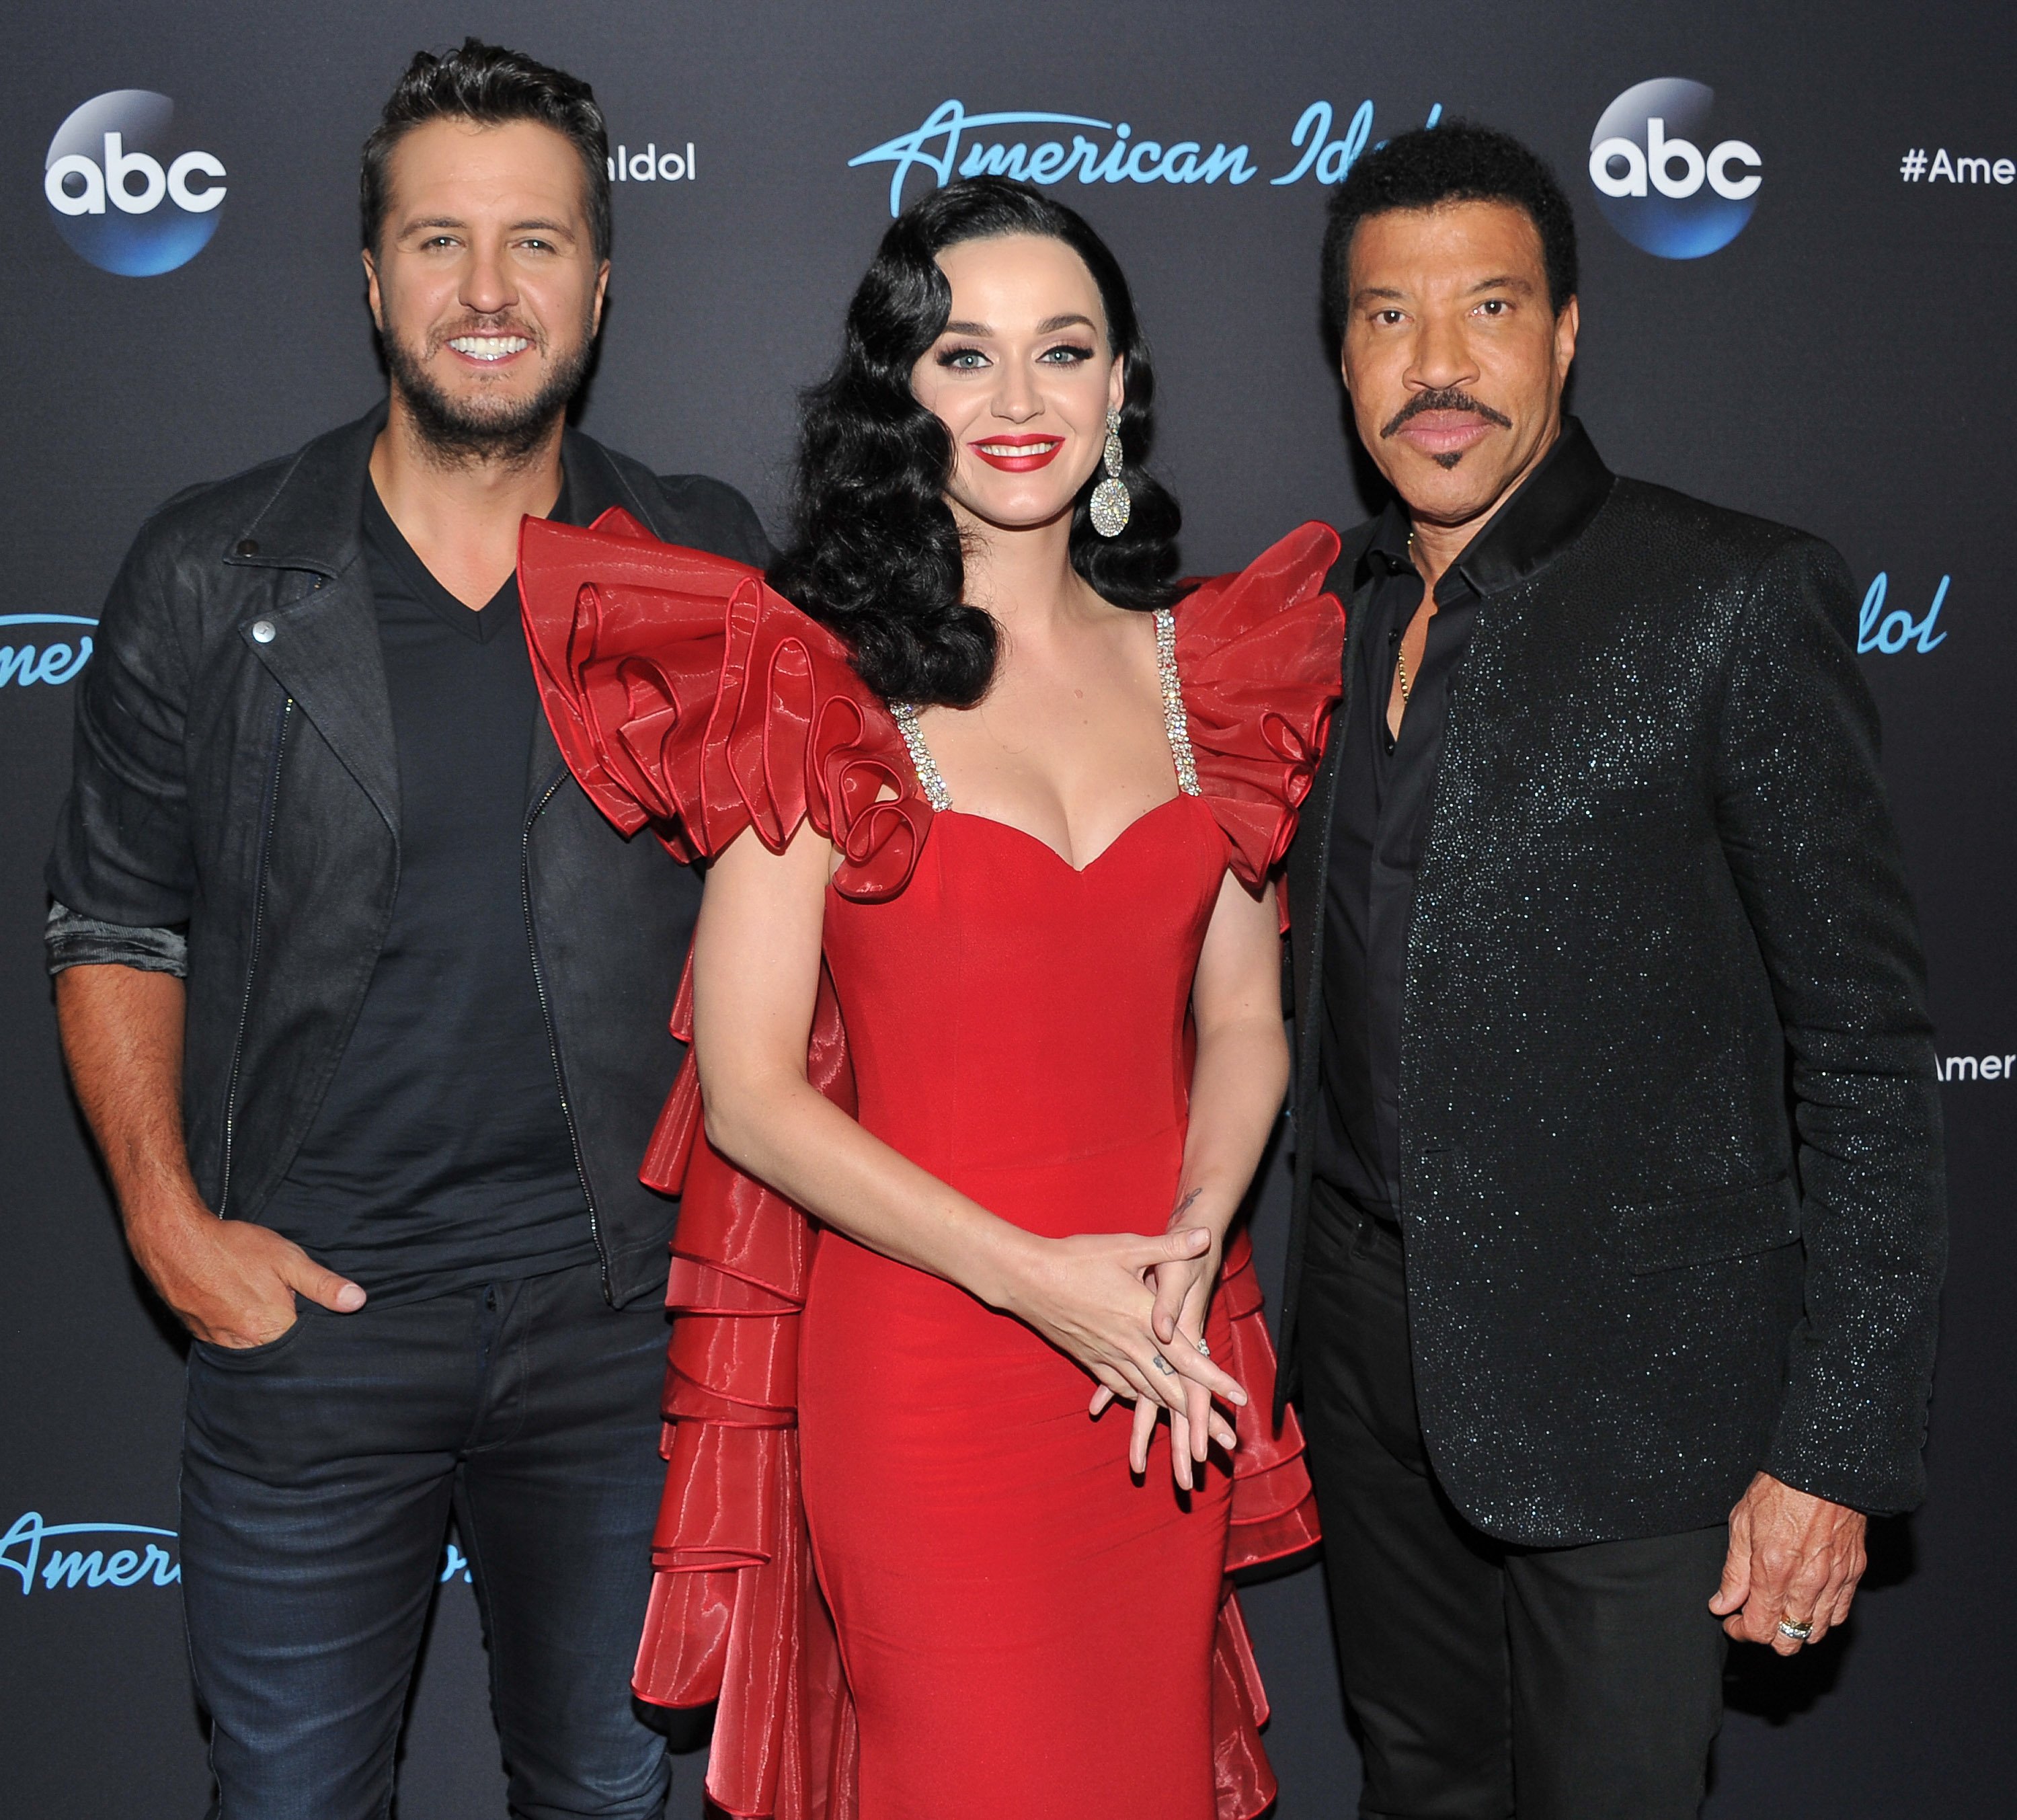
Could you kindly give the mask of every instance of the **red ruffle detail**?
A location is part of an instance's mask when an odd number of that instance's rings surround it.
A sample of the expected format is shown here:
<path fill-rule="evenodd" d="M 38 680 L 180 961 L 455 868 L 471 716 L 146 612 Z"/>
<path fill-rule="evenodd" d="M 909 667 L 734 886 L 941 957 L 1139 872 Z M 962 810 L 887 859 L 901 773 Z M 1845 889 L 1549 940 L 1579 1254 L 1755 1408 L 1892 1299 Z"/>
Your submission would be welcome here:
<path fill-rule="evenodd" d="M 1263 1313 L 1262 1298 L 1248 1237 L 1242 1229 L 1228 1245 L 1218 1292 L 1232 1325 L 1231 1357 L 1220 1363 L 1248 1391 L 1249 1403 L 1233 1413 L 1239 1445 L 1232 1455 L 1233 1483 L 1225 1583 L 1219 1613 L 1212 1664 L 1214 1778 L 1218 1820 L 1250 1820 L 1274 1801 L 1277 1786 L 1259 1735 L 1269 1710 L 1261 1677 L 1230 1576 L 1240 1569 L 1292 1556 L 1314 1547 L 1320 1538 L 1315 1496 L 1304 1460 L 1304 1443 L 1295 1413 L 1285 1410 L 1280 1430 L 1270 1428 L 1278 1363 Z"/>
<path fill-rule="evenodd" d="M 855 1728 L 833 1627 L 814 1577 L 799 1496 L 796 1427 L 798 1332 L 816 1234 L 796 1207 L 731 1166 L 699 1132 L 698 1085 L 691 1050 L 652 1147 L 660 1170 L 651 1185 L 682 1194 L 666 1302 L 675 1317 L 662 1407 L 667 1479 L 653 1544 L 654 1581 L 632 1684 L 640 1699 L 667 1707 L 717 1703 L 706 1786 L 710 1800 L 729 1815 L 789 1820 L 853 1820 Z M 823 976 L 809 1051 L 808 1078 L 835 1103 L 851 1111 L 855 1103 L 837 1001 Z M 683 984 L 674 1034 L 690 1038 L 688 993 Z"/>
<path fill-rule="evenodd" d="M 843 854 L 833 883 L 846 895 L 875 901 L 896 894 L 907 881 L 929 829 L 930 813 L 895 722 L 853 672 L 843 642 L 768 589 L 758 570 L 723 558 L 659 542 L 629 515 L 613 508 L 587 529 L 529 517 L 521 529 L 518 573 L 534 671 L 556 740 L 575 775 L 603 812 L 627 833 L 650 824 L 681 860 L 717 854 L 748 827 L 773 851 L 782 851 L 803 819 L 832 840 Z"/>
<path fill-rule="evenodd" d="M 1176 657 L 1200 791 L 1233 847 L 1232 870 L 1255 890 L 1286 853 L 1295 826 L 1295 812 L 1312 786 L 1341 687 L 1344 611 L 1322 584 L 1340 551 L 1340 539 L 1329 526 L 1313 521 L 1287 534 L 1240 572 L 1204 581 L 1179 604 L 1175 617 Z"/>

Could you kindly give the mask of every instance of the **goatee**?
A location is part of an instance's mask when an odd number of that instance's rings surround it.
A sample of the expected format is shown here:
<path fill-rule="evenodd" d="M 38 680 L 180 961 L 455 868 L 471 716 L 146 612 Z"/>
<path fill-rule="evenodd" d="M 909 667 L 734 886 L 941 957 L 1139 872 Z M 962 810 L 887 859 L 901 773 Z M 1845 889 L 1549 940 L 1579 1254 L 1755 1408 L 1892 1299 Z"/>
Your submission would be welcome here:
<path fill-rule="evenodd" d="M 395 335 L 382 334 L 381 342 L 391 383 L 406 405 L 412 424 L 425 450 L 444 467 L 497 464 L 507 467 L 527 461 L 544 445 L 583 382 L 593 352 L 594 341 L 586 334 L 575 348 L 555 359 L 543 385 L 529 398 L 496 402 L 453 399 L 436 383 L 420 359 Z"/>

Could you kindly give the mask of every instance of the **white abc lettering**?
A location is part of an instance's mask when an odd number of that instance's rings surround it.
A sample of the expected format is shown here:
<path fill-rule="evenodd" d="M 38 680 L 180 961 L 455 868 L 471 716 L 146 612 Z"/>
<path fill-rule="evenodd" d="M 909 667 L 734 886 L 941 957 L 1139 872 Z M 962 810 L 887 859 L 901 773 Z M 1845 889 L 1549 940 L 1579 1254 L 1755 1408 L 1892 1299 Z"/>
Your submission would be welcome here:
<path fill-rule="evenodd" d="M 1744 200 L 1755 194 L 1762 185 L 1762 158 L 1754 146 L 1737 139 L 1720 142 L 1706 157 L 1688 139 L 1665 137 L 1663 121 L 1657 117 L 1648 119 L 1647 150 L 1622 137 L 1605 139 L 1593 148 L 1588 164 L 1591 181 L 1601 193 L 1615 197 L 1646 197 L 1649 182 L 1663 195 L 1679 200 L 1695 194 L 1705 180 L 1717 195 L 1730 200 Z M 1611 166 L 1622 161 L 1624 170 L 1615 173 Z"/>
<path fill-rule="evenodd" d="M 167 193 L 179 208 L 193 213 L 207 212 L 219 207 L 226 194 L 226 186 L 216 181 L 202 190 L 192 190 L 188 185 L 190 177 L 199 175 L 213 179 L 222 179 L 227 175 L 223 164 L 211 154 L 200 150 L 184 153 L 172 161 L 167 173 Z"/>
<path fill-rule="evenodd" d="M 1744 200 L 1755 193 L 1762 185 L 1762 161 L 1756 150 L 1746 142 L 1732 139 L 1720 143 L 1708 154 L 1707 177 L 1710 186 L 1719 195 L 1730 200 Z M 1732 164 L 1743 164 L 1750 167 L 1744 175 L 1733 178 L 1729 172 Z"/>
<path fill-rule="evenodd" d="M 53 161 L 45 172 L 45 196 L 52 208 L 67 216 L 104 214 L 106 204 L 103 176 L 97 164 L 80 153 L 70 153 Z M 82 193 L 73 195 L 65 189 L 66 180 L 74 175 L 83 180 Z"/>
<path fill-rule="evenodd" d="M 1705 174 L 1705 161 L 1699 149 L 1687 139 L 1666 139 L 1662 120 L 1656 115 L 1647 121 L 1647 166 L 1652 187 L 1670 198 L 1679 200 L 1694 195 L 1701 186 Z M 1683 175 L 1676 180 L 1671 173 L 1670 164 L 1680 159 Z"/>
<path fill-rule="evenodd" d="M 104 136 L 105 154 L 104 169 L 107 194 L 114 206 L 126 213 L 137 215 L 150 212 L 160 204 L 167 190 L 166 175 L 159 162 L 145 153 L 126 153 L 121 134 L 108 132 Z M 137 196 L 127 187 L 128 179 L 139 176 L 142 186 Z"/>
<path fill-rule="evenodd" d="M 83 154 L 70 153 L 53 161 L 45 173 L 45 194 L 51 206 L 64 215 L 103 215 L 108 200 L 124 213 L 139 215 L 152 212 L 166 195 L 179 208 L 191 213 L 207 213 L 220 207 L 226 194 L 226 168 L 213 154 L 197 150 L 179 155 L 164 172 L 157 161 L 146 153 L 125 152 L 121 133 L 105 135 L 106 161 L 103 169 Z M 82 181 L 81 191 L 73 194 L 66 185 L 73 177 Z M 192 178 L 213 179 L 201 190 L 191 187 Z M 128 186 L 137 178 L 140 186 L 137 192 Z"/>
<path fill-rule="evenodd" d="M 1646 157 L 1640 148 L 1631 141 L 1619 136 L 1604 139 L 1592 149 L 1588 168 L 1592 182 L 1602 193 L 1615 197 L 1644 197 L 1647 192 Z M 1609 168 L 1613 159 L 1624 160 L 1626 169 L 1621 175 L 1612 175 Z"/>
<path fill-rule="evenodd" d="M 655 181 L 658 176 L 656 146 L 652 142 L 644 151 L 631 154 L 629 162 L 629 179 L 632 181 Z"/>

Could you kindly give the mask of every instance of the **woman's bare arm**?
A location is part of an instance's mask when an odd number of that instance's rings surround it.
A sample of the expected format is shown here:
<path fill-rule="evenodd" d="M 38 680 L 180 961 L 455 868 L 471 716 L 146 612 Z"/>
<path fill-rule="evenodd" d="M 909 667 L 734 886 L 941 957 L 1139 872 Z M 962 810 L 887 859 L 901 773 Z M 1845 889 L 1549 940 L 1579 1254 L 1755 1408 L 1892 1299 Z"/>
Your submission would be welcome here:
<path fill-rule="evenodd" d="M 730 1159 L 837 1230 L 882 1254 L 939 1276 L 1027 1323 L 1117 1393 L 1181 1410 L 1184 1381 L 1196 1383 L 1202 1394 L 1244 1402 L 1241 1388 L 1191 1347 L 1172 1348 L 1168 1360 L 1179 1376 L 1163 1378 L 1150 1362 L 1160 1352 L 1149 1324 L 1155 1295 L 1143 1277 L 1156 1267 L 1216 1248 L 1209 1232 L 1187 1227 L 1155 1237 L 1094 1233 L 1064 1240 L 1043 1239 L 997 1217 L 875 1138 L 809 1084 L 805 1063 L 819 980 L 824 896 L 834 855 L 831 844 L 806 827 L 780 856 L 747 836 L 733 842 L 710 868 L 695 945 L 695 1044 L 709 1139 Z"/>
<path fill-rule="evenodd" d="M 1248 1190 L 1283 1100 L 1288 1078 L 1288 1050 L 1281 1017 L 1279 938 L 1273 894 L 1255 899 L 1229 872 L 1225 878 L 1200 954 L 1191 998 L 1196 1040 L 1185 1155 L 1170 1228 L 1203 1226 L 1213 1237 L 1204 1254 L 1157 1266 L 1152 1330 L 1173 1358 L 1197 1348 L 1221 1263 L 1225 1235 Z M 1227 1439 L 1203 1387 L 1186 1382 L 1186 1410 L 1172 1416 L 1172 1463 L 1180 1484 L 1189 1484 L 1189 1461 L 1204 1461 L 1211 1438 Z M 1155 1407 L 1136 1403 L 1137 1452 L 1157 1416 Z"/>
<path fill-rule="evenodd" d="M 1221 1240 L 1249 1187 L 1282 1106 L 1288 1082 L 1289 1056 L 1280 1006 L 1280 937 L 1273 892 L 1256 899 L 1229 872 L 1203 944 L 1191 997 L 1197 1045 L 1189 1099 L 1189 1120 L 1178 1198 L 1185 1224 L 1205 1224 Z"/>

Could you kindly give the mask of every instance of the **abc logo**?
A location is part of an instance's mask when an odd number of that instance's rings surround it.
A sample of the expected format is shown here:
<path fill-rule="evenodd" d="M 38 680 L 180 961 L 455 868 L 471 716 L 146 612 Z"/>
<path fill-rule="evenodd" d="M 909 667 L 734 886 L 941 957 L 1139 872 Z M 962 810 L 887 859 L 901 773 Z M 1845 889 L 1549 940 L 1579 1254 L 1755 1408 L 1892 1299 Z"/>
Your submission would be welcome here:
<path fill-rule="evenodd" d="M 125 276 L 154 276 L 181 267 L 206 246 L 216 229 L 226 191 L 225 165 L 208 151 L 187 149 L 171 131 L 176 110 L 168 97 L 145 90 L 121 90 L 99 95 L 73 112 L 56 131 L 45 155 L 44 193 L 57 229 L 77 253 L 103 270 Z"/>
<path fill-rule="evenodd" d="M 1633 245 L 1662 257 L 1680 259 L 1703 257 L 1728 244 L 1749 221 L 1762 182 L 1762 160 L 1755 147 L 1739 138 L 1715 138 L 1708 128 L 1715 98 L 1712 88 L 1681 78 L 1662 78 L 1641 83 L 1618 96 L 1607 107 L 1593 133 L 1588 168 L 1600 208 L 1612 226 Z"/>

